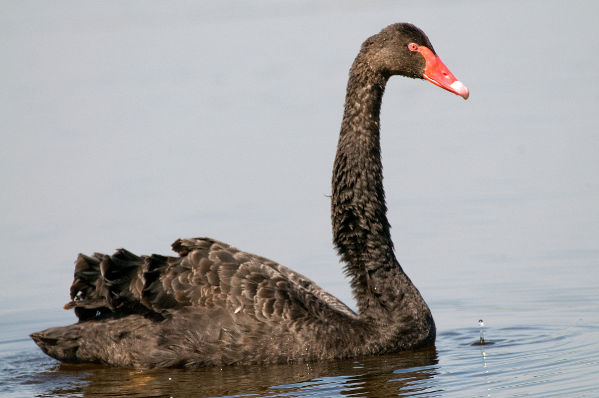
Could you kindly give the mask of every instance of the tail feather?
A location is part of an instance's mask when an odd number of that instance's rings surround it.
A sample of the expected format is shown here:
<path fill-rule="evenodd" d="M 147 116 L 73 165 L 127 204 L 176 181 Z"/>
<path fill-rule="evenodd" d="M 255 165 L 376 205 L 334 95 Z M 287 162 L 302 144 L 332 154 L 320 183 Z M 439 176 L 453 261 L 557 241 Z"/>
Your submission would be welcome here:
<path fill-rule="evenodd" d="M 148 304 L 148 300 L 142 296 L 158 278 L 162 267 L 157 263 L 166 264 L 166 257 L 153 259 L 146 257 L 140 257 L 124 249 L 119 249 L 112 256 L 96 253 L 92 256 L 80 254 L 75 262 L 74 280 L 70 289 L 71 301 L 65 305 L 65 309 L 73 308 L 80 321 L 108 317 L 121 316 L 134 313 L 146 315 L 156 315 Z"/>
<path fill-rule="evenodd" d="M 93 297 L 96 287 L 96 282 L 98 275 L 100 272 L 100 263 L 105 255 L 97 253 L 92 257 L 81 254 L 79 255 L 75 262 L 74 280 L 70 289 L 70 295 L 71 299 Z"/>
<path fill-rule="evenodd" d="M 114 255 L 105 257 L 100 265 L 101 275 L 103 277 L 97 279 L 97 288 L 101 295 L 106 299 L 108 306 L 112 311 L 123 310 L 130 306 L 140 302 L 143 288 L 143 258 L 137 256 L 124 249 L 119 249 Z"/>
<path fill-rule="evenodd" d="M 179 306 L 180 304 L 171 294 L 164 289 L 160 276 L 164 274 L 166 269 L 168 266 L 168 257 L 154 254 L 152 256 L 145 258 L 145 271 L 143 275 L 144 281 L 142 296 L 142 301 L 147 307 L 152 308 L 158 311 L 165 310 Z"/>

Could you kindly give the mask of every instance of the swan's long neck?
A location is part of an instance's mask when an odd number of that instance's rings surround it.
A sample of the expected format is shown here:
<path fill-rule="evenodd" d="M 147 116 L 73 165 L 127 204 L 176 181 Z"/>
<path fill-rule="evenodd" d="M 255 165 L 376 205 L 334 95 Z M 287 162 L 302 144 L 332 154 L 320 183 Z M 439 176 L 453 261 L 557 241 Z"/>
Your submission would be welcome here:
<path fill-rule="evenodd" d="M 394 255 L 384 195 L 379 133 L 379 113 L 387 78 L 369 70 L 367 63 L 362 61 L 359 55 L 352 67 L 348 84 L 344 114 L 333 171 L 332 215 L 334 242 L 342 259 L 346 265 L 346 272 L 352 279 L 352 287 L 361 314 L 378 311 L 385 306 L 385 302 L 394 299 L 384 289 L 383 277 L 395 277 L 402 272 Z"/>
<path fill-rule="evenodd" d="M 434 341 L 434 323 L 429 309 L 416 288 L 404 272 L 396 259 L 391 238 L 383 185 L 379 130 L 379 117 L 382 98 L 388 77 L 375 73 L 369 68 L 367 60 L 359 55 L 352 67 L 348 84 L 344 114 L 333 171 L 332 216 L 334 242 L 350 276 L 353 291 L 361 317 L 390 326 L 389 333 L 397 334 L 407 339 L 412 338 L 427 342 Z M 401 330 L 418 330 L 421 334 L 417 337 L 406 334 Z"/>

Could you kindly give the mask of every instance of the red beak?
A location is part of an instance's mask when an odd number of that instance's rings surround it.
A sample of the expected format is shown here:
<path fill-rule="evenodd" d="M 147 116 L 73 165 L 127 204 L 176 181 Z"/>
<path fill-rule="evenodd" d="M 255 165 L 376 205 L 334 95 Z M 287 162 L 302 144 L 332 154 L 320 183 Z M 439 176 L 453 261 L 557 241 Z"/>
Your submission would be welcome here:
<path fill-rule="evenodd" d="M 466 99 L 469 97 L 469 91 L 467 87 L 453 75 L 447 67 L 443 63 L 438 56 L 433 53 L 430 49 L 424 46 L 419 46 L 417 51 L 422 54 L 425 59 L 425 69 L 423 74 L 423 78 L 436 85 Z"/>

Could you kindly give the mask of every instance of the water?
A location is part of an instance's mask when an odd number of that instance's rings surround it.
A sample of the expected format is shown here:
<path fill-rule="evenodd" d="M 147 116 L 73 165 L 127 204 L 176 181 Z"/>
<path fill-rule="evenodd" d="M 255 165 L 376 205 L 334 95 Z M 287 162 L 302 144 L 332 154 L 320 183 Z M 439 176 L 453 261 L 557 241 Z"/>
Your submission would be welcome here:
<path fill-rule="evenodd" d="M 214 2 L 160 2 L 45 3 L 21 1 L 0 3 L 0 129 L 3 139 L 0 148 L 0 209 L 0 396 L 403 396 L 446 397 L 595 396 L 599 386 L 599 271 L 599 184 L 598 85 L 594 75 L 599 65 L 599 33 L 594 20 L 599 7 L 593 2 L 534 1 L 493 3 L 432 1 L 409 5 L 396 2 Z M 207 235 L 272 258 L 308 276 L 350 305 L 354 302 L 330 243 L 329 207 L 330 175 L 349 66 L 362 39 L 395 21 L 412 21 L 425 30 L 445 63 L 472 91 L 466 102 L 425 82 L 396 78 L 389 82 L 382 110 L 382 142 L 389 215 L 398 258 L 431 307 L 439 329 L 434 349 L 389 356 L 306 364 L 178 370 L 134 370 L 85 365 L 62 365 L 41 353 L 26 335 L 44 328 L 74 322 L 74 315 L 60 309 L 67 300 L 75 255 L 124 247 L 138 253 L 167 253 L 175 238 Z M 485 320 L 485 339 L 493 345 L 473 346 L 480 338 L 478 319 Z"/>

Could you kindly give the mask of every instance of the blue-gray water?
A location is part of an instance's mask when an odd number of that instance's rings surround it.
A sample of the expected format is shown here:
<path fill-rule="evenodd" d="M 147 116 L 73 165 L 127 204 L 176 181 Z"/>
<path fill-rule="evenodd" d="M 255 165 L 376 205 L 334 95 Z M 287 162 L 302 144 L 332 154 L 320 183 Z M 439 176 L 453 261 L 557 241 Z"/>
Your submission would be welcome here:
<path fill-rule="evenodd" d="M 597 3 L 590 1 L 447 1 L 406 2 L 390 1 L 274 2 L 156 2 L 0 1 L 0 396 L 341 396 L 506 397 L 597 396 L 599 365 L 599 112 Z M 306 275 L 352 306 L 351 292 L 332 248 L 329 215 L 330 174 L 341 117 L 348 69 L 363 39 L 387 25 L 410 20 L 425 30 L 444 62 L 472 91 L 468 102 L 424 82 L 395 77 L 388 84 L 382 111 L 382 142 L 389 215 L 399 260 L 430 305 L 439 330 L 435 349 L 390 356 L 298 365 L 143 371 L 92 366 L 65 366 L 45 356 L 26 336 L 32 331 L 73 322 L 75 316 L 60 309 L 67 300 L 76 253 L 110 252 L 121 246 L 138 253 L 169 253 L 170 243 L 179 237 L 210 236 L 275 260 Z M 477 346 L 479 317 L 485 319 L 489 346 Z"/>

